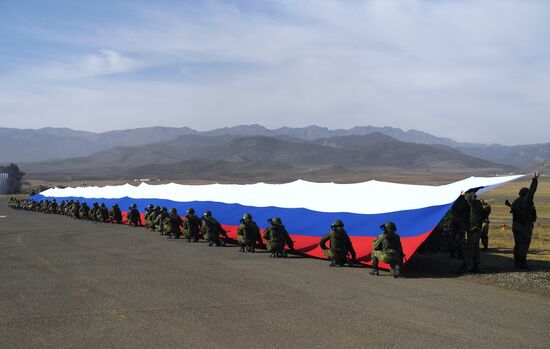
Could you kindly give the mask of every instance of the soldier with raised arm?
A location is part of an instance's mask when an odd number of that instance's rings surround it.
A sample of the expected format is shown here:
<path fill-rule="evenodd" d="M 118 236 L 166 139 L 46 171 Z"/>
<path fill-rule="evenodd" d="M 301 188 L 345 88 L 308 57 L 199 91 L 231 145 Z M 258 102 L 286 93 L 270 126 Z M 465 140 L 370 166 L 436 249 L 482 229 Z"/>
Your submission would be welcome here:
<path fill-rule="evenodd" d="M 518 198 L 516 198 L 512 204 L 506 199 L 505 204 L 511 208 L 511 212 L 513 216 L 513 222 L 512 229 L 515 243 L 514 250 L 514 258 L 515 268 L 523 269 L 527 270 L 530 269 L 526 262 L 527 258 L 527 254 L 530 246 L 534 223 L 537 218 L 534 202 L 534 196 L 537 189 L 540 172 L 537 171 L 532 179 L 529 189 L 525 187 L 520 189 Z"/>

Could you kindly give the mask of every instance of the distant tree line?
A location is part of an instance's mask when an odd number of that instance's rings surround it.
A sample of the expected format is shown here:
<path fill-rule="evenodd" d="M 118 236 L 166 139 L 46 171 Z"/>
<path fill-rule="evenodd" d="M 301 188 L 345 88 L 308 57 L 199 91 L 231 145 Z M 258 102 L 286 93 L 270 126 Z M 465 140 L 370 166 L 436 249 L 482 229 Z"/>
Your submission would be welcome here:
<path fill-rule="evenodd" d="M 8 166 L 0 166 L 0 194 L 16 194 L 21 193 L 22 179 L 25 174 L 24 172 L 20 171 L 19 166 L 11 162 Z"/>

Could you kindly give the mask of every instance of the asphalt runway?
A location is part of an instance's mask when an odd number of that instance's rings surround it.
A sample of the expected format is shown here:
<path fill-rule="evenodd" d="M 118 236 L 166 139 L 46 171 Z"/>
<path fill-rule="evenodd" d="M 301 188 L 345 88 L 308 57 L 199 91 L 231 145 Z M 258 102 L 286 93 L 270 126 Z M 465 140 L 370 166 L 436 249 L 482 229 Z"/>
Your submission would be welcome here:
<path fill-rule="evenodd" d="M 549 348 L 550 298 L 468 282 L 457 278 L 413 278 L 395 279 L 384 272 L 380 277 L 369 276 L 367 268 L 329 268 L 327 262 L 308 258 L 270 259 L 264 251 L 255 254 L 239 253 L 237 247 L 210 247 L 204 243 L 191 243 L 181 240 L 168 240 L 142 228 L 76 221 L 66 217 L 11 210 L 2 198 L 0 207 L 0 348 L 310 348 L 420 348 Z"/>

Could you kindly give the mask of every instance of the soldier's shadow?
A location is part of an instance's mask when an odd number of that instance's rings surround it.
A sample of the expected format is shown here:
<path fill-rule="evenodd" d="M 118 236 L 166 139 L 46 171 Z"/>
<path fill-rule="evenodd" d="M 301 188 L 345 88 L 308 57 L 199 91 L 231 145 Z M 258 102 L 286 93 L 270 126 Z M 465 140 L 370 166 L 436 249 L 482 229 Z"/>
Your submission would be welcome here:
<path fill-rule="evenodd" d="M 436 253 L 416 253 L 404 267 L 404 275 L 408 278 L 453 278 L 465 275 L 472 274 L 468 272 L 461 273 L 457 273 L 463 261 L 462 259 L 449 258 L 449 253 L 438 252 Z M 550 272 L 550 261 L 527 259 L 531 270 L 515 269 L 512 255 L 513 251 L 502 249 L 490 249 L 480 253 L 480 261 L 479 274 L 497 274 L 513 272 Z"/>

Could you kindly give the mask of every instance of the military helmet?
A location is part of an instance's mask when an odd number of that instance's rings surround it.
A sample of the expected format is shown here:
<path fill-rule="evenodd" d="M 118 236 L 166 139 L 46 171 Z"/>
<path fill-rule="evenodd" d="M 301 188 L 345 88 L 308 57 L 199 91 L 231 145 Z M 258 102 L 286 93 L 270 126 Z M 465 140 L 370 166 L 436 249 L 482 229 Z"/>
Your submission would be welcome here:
<path fill-rule="evenodd" d="M 210 210 L 206 210 L 203 215 L 203 216 L 207 217 L 211 217 L 212 215 L 212 214 Z"/>
<path fill-rule="evenodd" d="M 344 224 L 342 220 L 336 220 L 332 223 L 332 227 L 344 227 Z"/>
<path fill-rule="evenodd" d="M 278 225 L 282 224 L 282 221 L 280 217 L 276 217 L 271 220 L 272 224 L 278 224 Z"/>
<path fill-rule="evenodd" d="M 154 207 L 154 205 L 153 204 L 149 204 L 148 207 L 148 209 L 153 209 Z"/>
<path fill-rule="evenodd" d="M 252 220 L 252 215 L 249 213 L 245 213 L 242 218 L 244 219 L 242 220 Z"/>
<path fill-rule="evenodd" d="M 114 207 L 118 207 L 118 203 L 116 203 L 112 206 Z"/>
<path fill-rule="evenodd" d="M 187 210 L 187 214 L 194 214 L 195 212 L 196 211 L 192 208 L 190 208 Z"/>
<path fill-rule="evenodd" d="M 396 227 L 395 223 L 391 222 L 386 222 L 380 226 L 380 228 L 387 232 L 395 232 L 397 230 Z"/>
<path fill-rule="evenodd" d="M 131 207 L 133 208 L 137 208 L 137 204 L 135 203 L 133 203 Z"/>
<path fill-rule="evenodd" d="M 170 212 L 173 213 L 177 213 L 177 212 L 176 208 L 171 208 Z"/>
<path fill-rule="evenodd" d="M 166 212 L 168 210 L 166 209 L 168 208 L 164 207 L 163 206 L 162 211 Z"/>
<path fill-rule="evenodd" d="M 155 211 L 160 211 L 161 209 L 161 207 L 160 206 L 156 206 L 155 209 Z"/>

